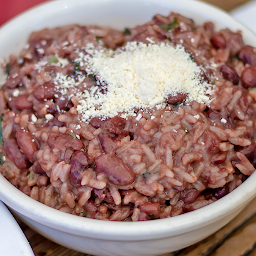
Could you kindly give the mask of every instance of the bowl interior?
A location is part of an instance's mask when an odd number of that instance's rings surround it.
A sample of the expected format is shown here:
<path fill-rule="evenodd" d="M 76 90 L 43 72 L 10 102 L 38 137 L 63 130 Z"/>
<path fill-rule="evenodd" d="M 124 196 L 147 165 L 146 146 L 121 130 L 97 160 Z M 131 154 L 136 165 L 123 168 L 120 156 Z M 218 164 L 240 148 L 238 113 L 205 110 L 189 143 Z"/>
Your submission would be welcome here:
<path fill-rule="evenodd" d="M 187 0 L 121 0 L 75 0 L 71 1 L 67 0 L 48 2 L 28 11 L 7 23 L 0 30 L 0 59 L 7 59 L 10 54 L 17 54 L 25 45 L 29 35 L 33 31 L 48 27 L 52 28 L 73 23 L 82 24 L 92 24 L 109 26 L 119 29 L 123 29 L 126 27 L 132 27 L 150 20 L 154 15 L 158 13 L 166 15 L 172 11 L 177 12 L 191 18 L 199 25 L 206 21 L 214 21 L 216 25 L 216 29 L 227 27 L 233 30 L 242 30 L 245 42 L 256 47 L 256 37 L 251 31 L 240 24 L 224 12 L 207 4 L 195 1 Z M 109 240 L 111 238 L 120 239 L 135 239 L 140 238 L 147 239 L 151 237 L 169 235 L 185 232 L 213 222 L 218 218 L 236 210 L 240 206 L 246 204 L 256 193 L 256 188 L 252 188 L 255 183 L 256 175 L 255 172 L 247 181 L 230 194 L 221 199 L 215 203 L 198 210 L 173 218 L 136 223 L 114 222 L 109 222 L 83 218 L 60 212 L 33 200 L 15 188 L 0 175 L 0 199 L 17 211 L 34 220 L 57 229 L 72 233 L 105 239 L 107 234 Z"/>

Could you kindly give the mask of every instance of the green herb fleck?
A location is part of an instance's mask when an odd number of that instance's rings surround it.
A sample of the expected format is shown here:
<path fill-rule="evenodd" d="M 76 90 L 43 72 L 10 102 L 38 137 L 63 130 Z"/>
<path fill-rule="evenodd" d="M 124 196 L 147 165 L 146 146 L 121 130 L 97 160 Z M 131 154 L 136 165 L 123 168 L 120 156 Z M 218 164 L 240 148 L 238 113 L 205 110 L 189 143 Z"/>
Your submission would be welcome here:
<path fill-rule="evenodd" d="M 84 216 L 84 212 L 80 212 L 79 215 L 80 216 L 84 217 L 82 216 Z"/>
<path fill-rule="evenodd" d="M 154 214 L 150 214 L 149 217 L 150 220 L 156 219 L 155 218 Z"/>
<path fill-rule="evenodd" d="M 235 59 L 240 60 L 240 59 L 237 53 L 234 57 Z"/>
<path fill-rule="evenodd" d="M 251 90 L 256 88 L 256 87 L 252 87 L 248 88 L 248 90 Z"/>
<path fill-rule="evenodd" d="M 186 129 L 185 128 L 185 133 L 188 134 L 190 132 Z"/>
<path fill-rule="evenodd" d="M 2 152 L 0 152 L 0 165 L 2 166 L 4 164 Z"/>
<path fill-rule="evenodd" d="M 173 105 L 174 109 L 175 108 L 181 105 L 185 106 L 186 104 L 182 102 L 178 102 L 174 104 Z"/>
<path fill-rule="evenodd" d="M 156 174 L 160 171 L 154 171 L 154 174 Z"/>
<path fill-rule="evenodd" d="M 58 63 L 58 61 L 59 61 L 57 56 L 56 55 L 52 56 L 50 59 L 49 57 L 48 63 L 50 64 L 54 63 Z"/>
<path fill-rule="evenodd" d="M 33 178 L 33 173 L 31 171 L 29 175 L 29 180 L 32 180 Z"/>
<path fill-rule="evenodd" d="M 144 178 L 148 178 L 150 175 L 151 174 L 148 170 L 148 168 L 145 173 L 142 174 L 143 179 Z"/>
<path fill-rule="evenodd" d="M 96 81 L 96 76 L 92 74 L 89 74 L 88 77 L 90 80 L 91 81 Z"/>
<path fill-rule="evenodd" d="M 78 75 L 80 71 L 79 66 L 80 68 L 80 63 L 76 61 L 72 62 L 74 63 L 74 76 L 77 76 Z"/>
<path fill-rule="evenodd" d="M 6 171 L 5 170 L 5 174 L 7 177 L 9 173 Z"/>
<path fill-rule="evenodd" d="M 1 114 L 0 119 L 0 143 L 3 147 L 3 140 L 2 127 L 2 123 L 4 116 L 5 115 Z"/>
<path fill-rule="evenodd" d="M 193 61 L 194 61 L 194 57 L 191 55 L 189 55 L 189 58 Z"/>
<path fill-rule="evenodd" d="M 72 138 L 76 138 L 76 135 L 74 133 L 70 133 L 70 135 Z"/>
<path fill-rule="evenodd" d="M 155 215 L 154 214 L 150 214 L 149 217 L 150 220 L 159 219 L 161 218 L 159 217 L 155 217 Z"/>
<path fill-rule="evenodd" d="M 178 106 L 182 103 L 178 102 L 174 104 L 173 105 L 174 108 L 178 107 Z"/>
<path fill-rule="evenodd" d="M 99 42 L 101 38 L 102 37 L 96 37 L 96 41 Z"/>
<path fill-rule="evenodd" d="M 11 67 L 10 63 L 7 63 L 5 69 L 6 67 L 6 73 L 7 77 L 10 75 Z"/>
<path fill-rule="evenodd" d="M 131 35 L 131 31 L 127 28 L 125 28 L 124 31 L 124 35 Z"/>
<path fill-rule="evenodd" d="M 167 30 L 167 31 L 171 30 L 177 26 L 178 24 L 179 26 L 179 23 L 176 17 L 174 17 L 174 21 L 172 23 L 168 24 L 166 24 L 160 25 L 160 27 Z"/>

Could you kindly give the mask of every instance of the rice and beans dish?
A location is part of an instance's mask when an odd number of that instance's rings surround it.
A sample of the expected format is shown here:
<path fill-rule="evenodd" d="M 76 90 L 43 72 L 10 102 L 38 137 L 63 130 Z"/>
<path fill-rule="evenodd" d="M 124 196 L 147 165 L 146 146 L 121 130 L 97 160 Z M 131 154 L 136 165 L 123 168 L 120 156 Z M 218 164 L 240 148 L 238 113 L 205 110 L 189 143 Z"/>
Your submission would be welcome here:
<path fill-rule="evenodd" d="M 198 209 L 214 202 L 232 191 L 254 172 L 256 161 L 255 153 L 256 93 L 256 49 L 244 44 L 241 33 L 223 29 L 217 32 L 212 21 L 198 26 L 190 19 L 172 12 L 168 17 L 157 14 L 146 24 L 118 31 L 108 27 L 71 25 L 34 32 L 30 36 L 27 44 L 18 56 L 11 55 L 3 64 L 7 78 L 0 91 L 1 128 L 0 132 L 1 174 L 25 194 L 51 207 L 71 214 L 103 220 L 126 221 L 139 221 L 171 217 Z"/>

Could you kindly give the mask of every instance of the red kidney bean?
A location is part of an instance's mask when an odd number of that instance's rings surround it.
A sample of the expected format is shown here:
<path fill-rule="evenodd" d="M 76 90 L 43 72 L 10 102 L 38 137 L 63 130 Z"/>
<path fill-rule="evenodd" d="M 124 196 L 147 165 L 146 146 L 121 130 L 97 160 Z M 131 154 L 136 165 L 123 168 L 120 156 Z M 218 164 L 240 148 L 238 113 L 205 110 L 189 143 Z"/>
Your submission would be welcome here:
<path fill-rule="evenodd" d="M 43 175 L 41 174 L 46 174 L 44 170 L 42 168 L 38 161 L 35 161 L 31 168 L 33 169 L 31 169 L 34 173 L 38 174 Z"/>
<path fill-rule="evenodd" d="M 69 176 L 70 183 L 74 186 L 76 186 L 81 185 L 82 175 L 81 177 L 81 172 L 85 170 L 85 166 L 82 165 L 79 161 L 75 160 L 74 160 L 69 163 L 71 164 Z"/>
<path fill-rule="evenodd" d="M 106 121 L 102 127 L 103 128 L 107 130 L 111 133 L 119 135 L 127 135 L 128 133 L 128 131 L 124 130 L 125 124 L 126 124 L 126 120 L 125 119 L 120 117 L 121 116 L 116 116 Z"/>
<path fill-rule="evenodd" d="M 222 49 L 226 48 L 226 41 L 224 37 L 220 34 L 214 34 L 211 38 L 211 42 L 214 47 L 214 48 L 218 49 Z"/>
<path fill-rule="evenodd" d="M 49 100 L 54 98 L 55 92 L 55 84 L 51 82 L 47 82 L 42 85 L 37 86 L 34 90 L 34 97 L 39 101 Z"/>
<path fill-rule="evenodd" d="M 76 161 L 77 161 L 82 165 L 87 167 L 88 165 L 88 159 L 87 155 L 84 151 L 80 151 L 81 150 L 77 151 L 74 151 L 76 152 L 72 155 L 71 160 L 71 162 L 75 160 Z"/>
<path fill-rule="evenodd" d="M 6 81 L 5 86 L 11 89 L 12 89 L 16 88 L 20 83 L 21 85 L 22 79 L 21 81 L 21 76 L 19 75 L 15 76 L 9 76 Z"/>
<path fill-rule="evenodd" d="M 239 52 L 238 57 L 245 63 L 247 63 L 251 65 L 256 65 L 256 52 L 254 52 L 254 48 L 250 46 L 246 45 L 248 46 L 244 46 Z"/>
<path fill-rule="evenodd" d="M 140 211 L 141 211 L 149 215 L 154 215 L 155 218 L 159 217 L 160 213 L 160 204 L 157 202 L 146 202 L 148 203 L 141 204 L 139 207 Z"/>
<path fill-rule="evenodd" d="M 206 130 L 204 133 L 204 139 L 205 147 L 206 151 L 210 154 L 216 154 L 220 151 L 219 149 L 219 145 L 221 141 L 217 135 L 213 132 L 209 130 Z"/>
<path fill-rule="evenodd" d="M 100 133 L 98 136 L 100 142 L 103 150 L 104 150 L 105 153 L 110 153 L 110 152 L 115 150 L 117 148 L 117 144 L 109 135 L 104 133 Z"/>
<path fill-rule="evenodd" d="M 69 134 L 65 134 L 54 132 L 50 134 L 47 141 L 47 142 L 51 149 L 53 148 L 57 148 L 60 150 L 65 151 L 67 147 L 68 148 L 72 148 L 75 150 L 79 150 L 83 149 L 83 145 L 82 141 L 76 138 L 74 138 L 70 135 Z"/>
<path fill-rule="evenodd" d="M 235 85 L 237 85 L 238 84 L 240 79 L 235 69 L 229 65 L 225 64 L 221 66 L 220 70 L 222 74 L 225 79 L 230 81 Z"/>
<path fill-rule="evenodd" d="M 95 161 L 97 169 L 97 172 L 105 174 L 111 182 L 117 185 L 126 185 L 130 184 L 134 181 L 135 177 L 135 175 L 133 171 L 127 166 L 124 163 L 121 159 L 112 154 L 103 154 L 98 157 L 97 157 Z"/>
<path fill-rule="evenodd" d="M 19 95 L 16 99 L 15 105 L 17 109 L 22 110 L 29 110 L 33 109 L 33 102 L 29 101 L 28 100 L 28 96 L 30 95 L 26 94 L 23 94 Z"/>
<path fill-rule="evenodd" d="M 97 129 L 103 126 L 103 125 L 106 120 L 102 120 L 98 117 L 93 117 L 90 121 L 90 123 L 93 127 Z"/>
<path fill-rule="evenodd" d="M 221 112 L 214 110 L 208 109 L 208 111 L 206 113 L 209 119 L 214 122 L 218 122 L 222 125 L 229 129 L 233 129 L 234 127 L 234 125 L 232 121 L 228 112 L 226 113 Z M 226 123 L 222 123 L 221 120 L 223 118 L 227 121 Z"/>
<path fill-rule="evenodd" d="M 190 204 L 194 202 L 199 196 L 201 193 L 201 192 L 195 189 L 191 189 L 187 191 L 184 191 L 183 194 L 183 200 L 185 204 Z"/>
<path fill-rule="evenodd" d="M 170 104 L 174 104 L 183 102 L 186 98 L 187 96 L 187 94 L 179 93 L 175 94 L 177 95 L 168 95 L 167 102 Z"/>
<path fill-rule="evenodd" d="M 22 169 L 26 169 L 30 166 L 29 162 L 24 154 L 21 153 L 18 147 L 18 145 L 15 139 L 13 138 L 6 140 L 4 144 L 4 147 L 6 155 L 18 168 Z"/>
<path fill-rule="evenodd" d="M 70 162 L 71 166 L 69 175 L 70 183 L 75 186 L 80 185 L 81 185 L 81 178 L 82 180 L 81 172 L 82 172 L 87 168 L 88 164 L 88 159 L 86 153 L 82 151 L 76 151 L 72 156 Z"/>
<path fill-rule="evenodd" d="M 245 68 L 243 72 L 242 73 L 241 77 L 242 85 L 246 88 L 248 88 L 256 86 L 256 66 L 252 66 Z"/>
<path fill-rule="evenodd" d="M 218 199 L 222 198 L 224 196 L 227 194 L 228 194 L 229 190 L 228 186 L 225 186 L 221 188 L 217 188 L 215 191 L 214 196 Z"/>
<path fill-rule="evenodd" d="M 33 163 L 35 159 L 35 153 L 37 152 L 38 148 L 38 146 L 33 137 L 31 133 L 23 129 L 19 129 L 16 133 L 17 142 L 20 148 L 24 154 L 29 160 L 29 161 Z"/>
<path fill-rule="evenodd" d="M 228 153 L 223 152 L 221 153 L 219 153 L 213 156 L 211 162 L 215 164 L 220 164 L 224 162 L 226 158 L 227 154 Z"/>
<path fill-rule="evenodd" d="M 16 107 L 16 100 L 17 98 L 12 96 L 12 97 L 9 98 L 7 102 L 8 107 L 12 110 L 14 111 L 17 110 Z"/>
<path fill-rule="evenodd" d="M 55 104 L 57 105 L 60 110 L 68 111 L 73 105 L 70 99 L 69 100 L 67 95 L 62 95 L 60 96 L 56 99 Z"/>

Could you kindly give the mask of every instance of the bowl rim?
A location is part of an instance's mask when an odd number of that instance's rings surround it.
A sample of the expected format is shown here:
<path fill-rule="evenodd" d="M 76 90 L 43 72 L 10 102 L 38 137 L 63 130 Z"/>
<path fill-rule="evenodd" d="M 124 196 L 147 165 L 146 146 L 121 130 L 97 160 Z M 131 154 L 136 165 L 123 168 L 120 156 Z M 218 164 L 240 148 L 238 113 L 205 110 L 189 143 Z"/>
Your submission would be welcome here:
<path fill-rule="evenodd" d="M 254 187 L 256 176 L 256 172 L 237 188 L 229 194 L 213 203 L 197 210 L 177 216 L 169 218 L 149 221 L 137 222 L 116 222 L 84 218 L 59 211 L 34 200 L 17 189 L 0 174 L 0 199 L 13 209 L 26 217 L 44 225 L 67 233 L 94 238 L 106 240 L 128 241 L 141 240 L 147 240 L 155 238 L 159 238 L 175 236 L 183 233 L 198 229 L 227 216 L 248 203 L 256 194 L 256 187 Z M 44 13 L 48 12 L 51 7 L 51 13 L 56 12 L 61 7 L 67 9 L 77 3 L 89 4 L 90 0 L 63 0 L 43 3 L 19 15 L 3 25 L 0 29 L 0 38 L 9 34 L 8 30 L 14 27 L 19 23 L 26 24 Z M 167 7 L 172 5 L 179 6 L 185 5 L 193 11 L 201 13 L 205 10 L 214 12 L 225 26 L 229 27 L 229 24 L 233 24 L 237 29 L 241 29 L 250 39 L 256 39 L 256 36 L 247 28 L 239 23 L 225 12 L 220 9 L 209 4 L 197 1 L 185 0 L 136 0 L 138 1 L 166 5 Z M 118 0 L 94 0 L 93 3 L 108 2 L 114 2 Z M 135 2 L 135 0 L 129 0 Z"/>

